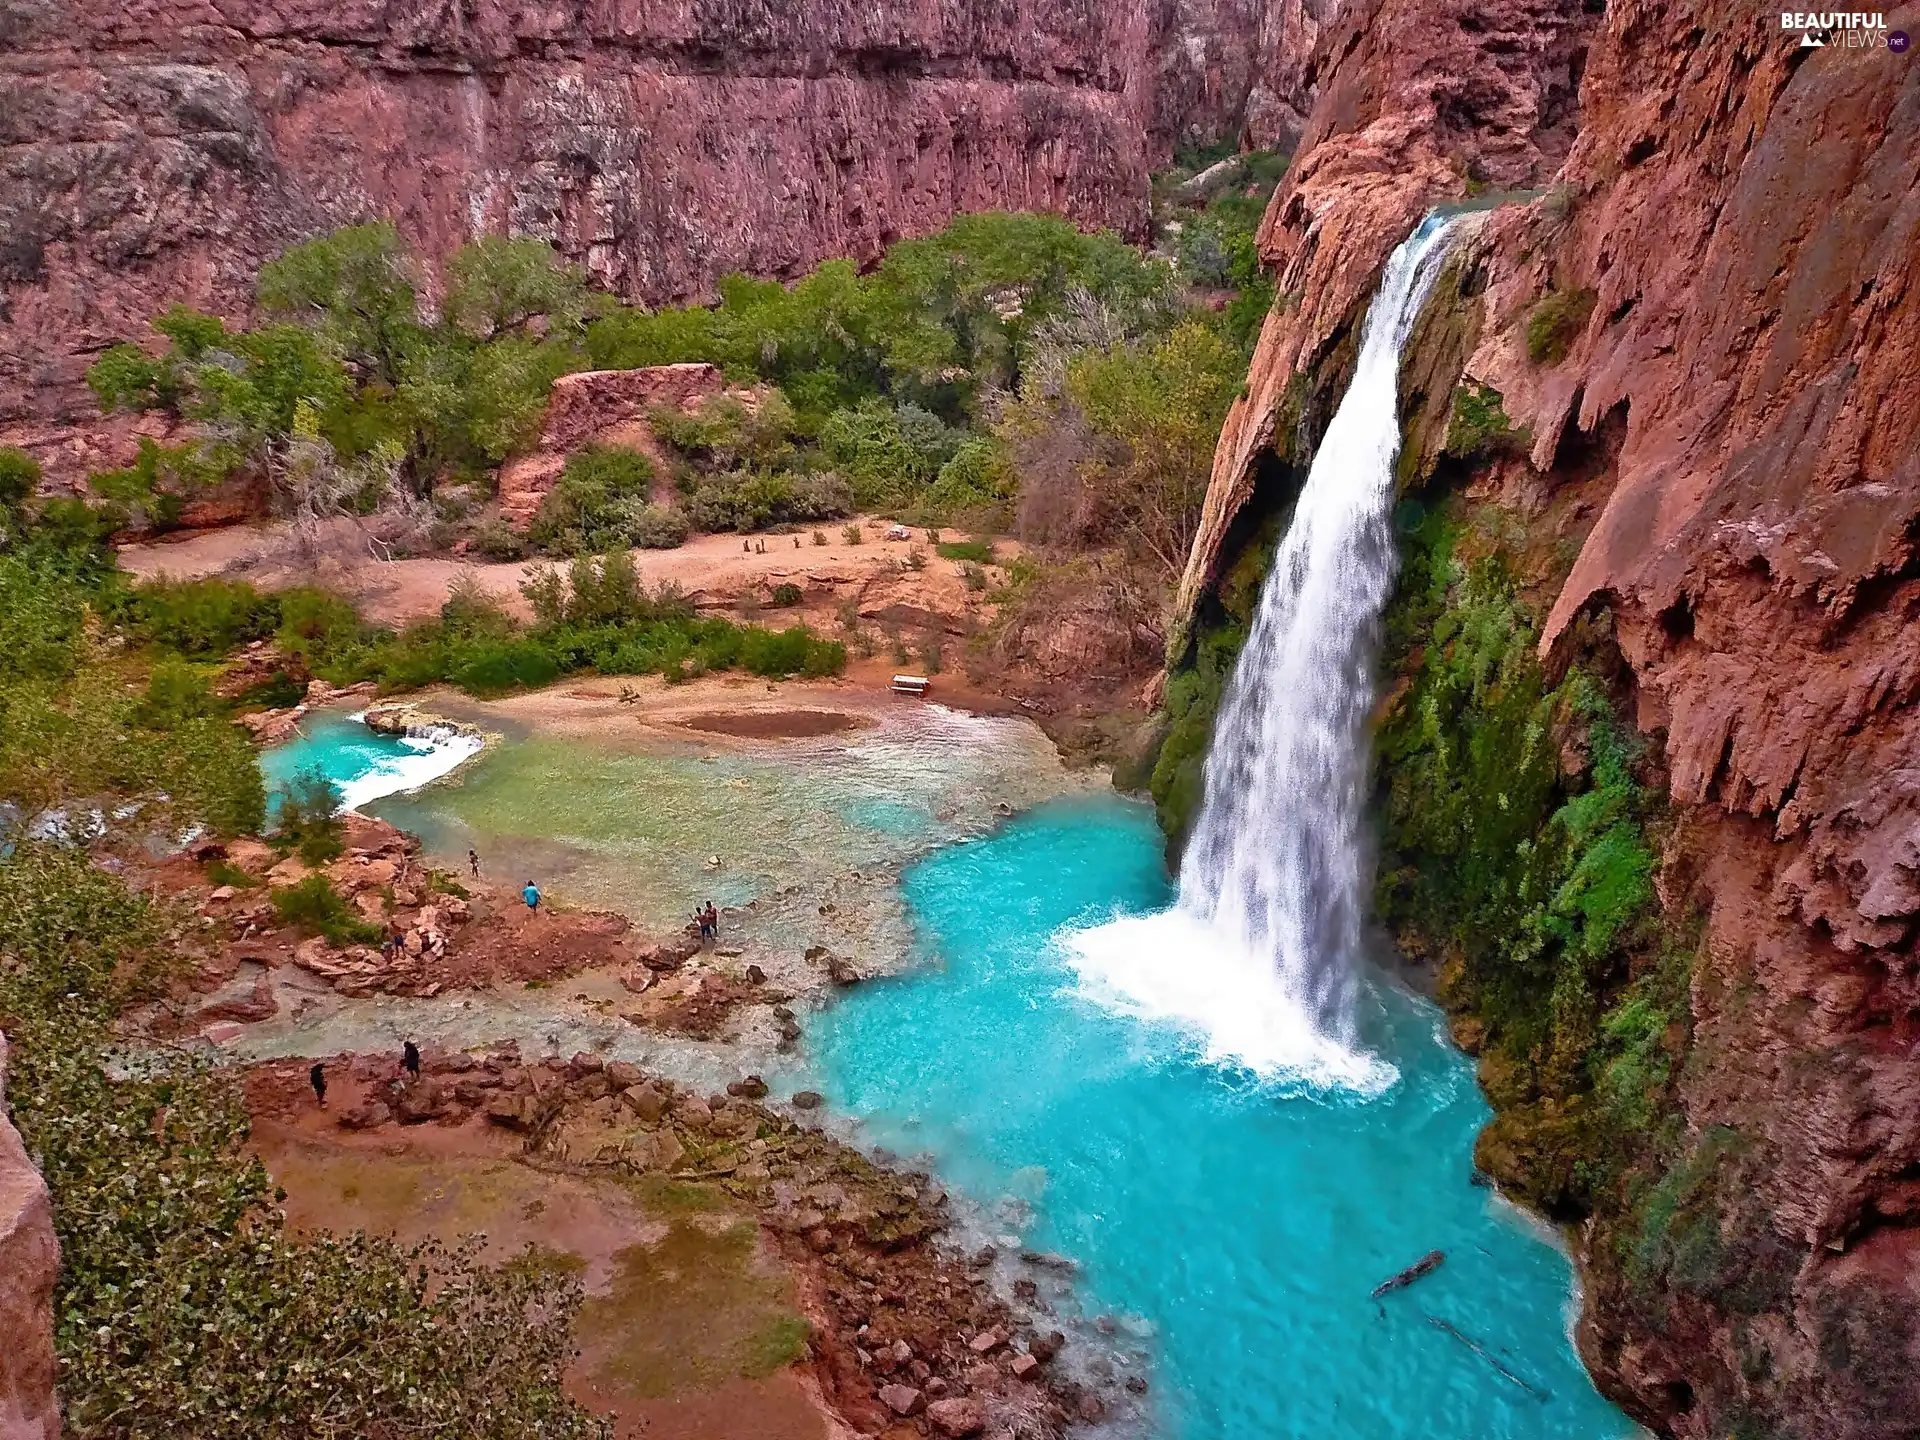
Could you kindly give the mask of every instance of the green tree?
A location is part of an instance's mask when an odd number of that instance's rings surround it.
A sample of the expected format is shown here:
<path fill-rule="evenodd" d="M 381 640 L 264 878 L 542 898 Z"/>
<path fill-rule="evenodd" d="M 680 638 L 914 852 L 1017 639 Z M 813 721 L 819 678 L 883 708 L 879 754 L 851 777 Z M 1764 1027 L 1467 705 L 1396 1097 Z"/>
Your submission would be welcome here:
<path fill-rule="evenodd" d="M 448 320 L 457 330 L 475 339 L 488 340 L 514 332 L 524 332 L 535 319 L 545 320 L 548 333 L 577 330 L 582 321 L 590 294 L 584 270 L 561 259 L 547 243 L 535 238 L 491 236 L 462 245 L 447 260 L 444 310 Z"/>
<path fill-rule="evenodd" d="M 1153 562 L 1168 581 L 1180 574 L 1196 530 L 1211 471 L 1213 453 L 1224 417 L 1244 379 L 1245 357 L 1210 324 L 1190 319 L 1154 342 L 1085 353 L 1069 364 L 1067 394 L 1084 415 L 1095 437 L 1095 452 L 1084 471 L 1104 510 L 1130 548 Z"/>
<path fill-rule="evenodd" d="M 413 266 L 396 229 L 389 220 L 346 227 L 295 246 L 261 268 L 255 291 L 263 309 L 302 323 L 319 326 L 369 378 L 391 384 L 401 379 L 404 357 L 417 332 L 417 297 L 412 275 Z"/>

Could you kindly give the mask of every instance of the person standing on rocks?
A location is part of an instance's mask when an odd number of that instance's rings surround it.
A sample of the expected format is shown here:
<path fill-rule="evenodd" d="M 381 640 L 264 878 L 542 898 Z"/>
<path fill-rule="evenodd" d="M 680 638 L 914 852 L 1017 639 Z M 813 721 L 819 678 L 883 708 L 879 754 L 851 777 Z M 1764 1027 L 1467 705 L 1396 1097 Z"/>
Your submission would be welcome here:
<path fill-rule="evenodd" d="M 536 913 L 541 899 L 541 892 L 533 881 L 529 878 L 524 887 L 522 893 L 523 899 L 530 913 Z"/>
<path fill-rule="evenodd" d="M 421 1059 L 419 1050 L 415 1042 L 408 1038 L 403 1044 L 403 1067 L 413 1079 L 417 1080 L 420 1073 Z"/>
<path fill-rule="evenodd" d="M 469 853 L 470 874 L 472 878 L 476 879 L 480 878 L 480 861 L 475 849 L 470 848 Z"/>
<path fill-rule="evenodd" d="M 327 1084 L 323 1064 L 316 1062 L 311 1067 L 309 1073 L 310 1084 L 315 1094 L 319 1108 L 325 1110 Z"/>

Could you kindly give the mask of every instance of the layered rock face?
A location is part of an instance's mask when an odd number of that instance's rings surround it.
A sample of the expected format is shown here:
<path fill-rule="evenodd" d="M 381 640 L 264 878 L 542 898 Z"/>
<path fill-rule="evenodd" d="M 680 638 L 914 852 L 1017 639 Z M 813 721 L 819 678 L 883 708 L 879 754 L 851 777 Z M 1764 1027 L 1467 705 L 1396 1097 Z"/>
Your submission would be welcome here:
<path fill-rule="evenodd" d="M 1249 391 L 1222 436 L 1204 527 L 1181 594 L 1185 614 L 1215 584 L 1231 524 L 1256 486 L 1263 453 L 1289 444 L 1316 391 L 1336 384 L 1340 347 L 1388 252 L 1425 208 L 1478 185 L 1552 184 L 1538 200 L 1491 214 L 1473 245 L 1485 284 L 1464 376 L 1500 391 L 1507 417 L 1532 436 L 1528 486 L 1539 496 L 1578 481 L 1599 499 L 1562 538 L 1579 552 L 1552 606 L 1542 645 L 1551 663 L 1576 642 L 1577 620 L 1605 614 L 1627 664 L 1634 717 L 1662 754 L 1677 818 L 1662 886 L 1671 912 L 1702 906 L 1708 931 L 1691 990 L 1693 1053 L 1679 1089 L 1692 1144 L 1739 1137 L 1744 1192 L 1720 1224 L 1774 1271 L 1741 1295 L 1665 1294 L 1661 1320 L 1594 1254 L 1582 1346 L 1606 1389 L 1676 1436 L 1909 1437 L 1920 1423 L 1920 991 L 1914 947 L 1920 892 L 1920 416 L 1900 384 L 1920 371 L 1920 67 L 1884 49 L 1803 49 L 1769 16 L 1717 0 L 1680 6 L 1614 0 L 1580 52 L 1587 24 L 1492 0 L 1452 8 L 1454 50 L 1434 48 L 1434 10 L 1382 2 L 1335 49 L 1301 160 L 1269 210 L 1262 241 L 1288 295 L 1265 328 Z M 1577 112 L 1560 95 L 1568 73 L 1581 74 Z"/>
<path fill-rule="evenodd" d="M 1033 0 L 1006 6 L 967 0 L 885 5 L 687 4 L 314 4 L 301 0 L 167 0 L 135 10 L 94 0 L 29 0 L 8 10 L 4 80 L 14 98 L 1 125 L 0 278 L 9 289 L 0 346 L 0 416 L 47 412 L 49 401 L 72 403 L 82 358 L 176 299 L 231 313 L 244 309 L 258 264 L 298 238 L 347 222 L 388 215 L 429 256 L 482 231 L 504 229 L 549 239 L 621 295 L 655 302 L 700 296 L 727 270 L 795 276 L 828 255 L 872 256 L 895 237 L 936 228 L 956 212 L 996 207 L 1046 209 L 1136 234 L 1146 221 L 1151 23 L 1139 4 Z"/>
<path fill-rule="evenodd" d="M 52 1296 L 59 1268 L 59 1254 L 47 1189 L 6 1114 L 7 1041 L 0 1034 L 0 1337 L 0 1440 L 57 1440 L 61 1425 L 54 1391 L 55 1369 Z"/>
<path fill-rule="evenodd" d="M 0 16 L 0 80 L 10 97 L 0 121 L 0 416 L 12 440 L 44 444 L 62 421 L 93 416 L 81 379 L 88 358 L 177 300 L 235 317 L 245 313 L 257 267 L 295 241 L 346 223 L 390 216 L 418 251 L 435 258 L 476 233 L 503 231 L 547 238 L 613 292 L 650 303 L 701 298 L 728 270 L 792 278 L 832 255 L 871 259 L 896 238 L 937 229 L 956 213 L 994 208 L 1047 210 L 1137 236 L 1147 224 L 1147 173 L 1176 138 L 1210 140 L 1261 114 L 1253 131 L 1272 138 L 1306 107 L 1297 62 L 1329 0 L 899 0 L 864 6 L 845 3 L 481 3 L 452 8 L 409 0 L 166 0 L 132 9 L 102 0 L 20 0 Z"/>

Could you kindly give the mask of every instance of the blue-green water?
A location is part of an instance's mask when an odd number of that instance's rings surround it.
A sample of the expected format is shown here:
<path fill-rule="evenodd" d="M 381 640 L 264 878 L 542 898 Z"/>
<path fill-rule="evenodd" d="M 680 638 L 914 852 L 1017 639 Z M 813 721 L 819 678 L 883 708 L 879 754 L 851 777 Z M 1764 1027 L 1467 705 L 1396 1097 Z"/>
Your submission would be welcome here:
<path fill-rule="evenodd" d="M 1020 817 L 986 840 L 946 848 L 910 869 L 903 882 L 927 965 L 909 976 L 860 988 L 823 1016 L 808 1039 L 832 1104 L 864 1118 L 867 1137 L 907 1155 L 927 1155 L 950 1185 L 989 1205 L 1012 1196 L 988 1228 L 1015 1228 L 1023 1244 L 1072 1256 L 1083 1267 L 1072 1304 L 1120 1317 L 1121 1333 L 1145 1338 L 1155 1429 L 1184 1439 L 1447 1440 L 1597 1440 L 1634 1433 L 1634 1427 L 1595 1392 L 1569 1344 L 1570 1265 L 1554 1245 L 1469 1178 L 1472 1137 L 1488 1115 L 1465 1059 L 1440 1040 L 1437 1014 L 1406 995 L 1389 993 L 1373 1043 L 1400 1078 L 1371 1100 L 1266 1081 L 1203 1061 L 1198 1037 L 1115 1013 L 1083 997 L 1056 937 L 1064 930 L 1170 902 L 1150 810 L 1109 799 L 1058 803 Z M 1375 1303 L 1371 1287 L 1436 1247 L 1448 1255 L 1438 1272 Z M 1548 1399 L 1519 1387 L 1427 1317 L 1448 1321 Z"/>
<path fill-rule="evenodd" d="M 298 738 L 263 751 L 260 761 L 272 806 L 277 806 L 277 790 L 300 772 L 317 766 L 335 785 L 344 807 L 356 808 L 382 796 L 412 790 L 449 771 L 480 750 L 479 741 L 461 735 L 439 740 L 382 735 L 344 712 L 320 710 L 303 718 Z"/>
<path fill-rule="evenodd" d="M 1082 1268 L 1069 1289 L 1041 1271 L 1042 1293 L 1071 1330 L 1071 1314 L 1116 1316 L 1118 1349 L 1144 1363 L 1153 1387 L 1144 1403 L 1156 1434 L 1183 1440 L 1614 1440 L 1635 1428 L 1596 1394 L 1569 1344 L 1570 1264 L 1529 1222 L 1469 1182 L 1471 1141 L 1487 1114 L 1466 1060 L 1445 1043 L 1433 1009 L 1386 986 L 1369 1042 L 1394 1080 L 1369 1098 L 1280 1075 L 1266 1079 L 1205 1057 L 1246 1052 L 1246 1042 L 1140 1018 L 1087 997 L 1064 938 L 1117 916 L 1158 912 L 1172 900 L 1151 810 L 1110 796 L 1041 805 L 981 839 L 943 847 L 907 870 L 901 883 L 923 965 L 909 975 L 856 987 L 809 1026 L 806 1059 L 837 1112 L 862 1118 L 865 1139 L 929 1161 L 949 1186 L 984 1210 L 987 1231 L 1072 1257 Z M 407 789 L 447 762 L 339 716 L 311 717 L 302 738 L 263 757 L 270 785 L 315 762 L 349 795 Z M 856 795 L 841 807 L 847 821 L 880 832 L 929 832 L 935 821 L 927 806 Z M 1371 1287 L 1436 1247 L 1446 1264 L 1408 1289 L 1371 1302 Z M 454 797 L 484 793 L 490 771 L 511 763 L 520 747 L 505 744 L 480 762 Z M 1427 1317 L 1448 1321 L 1532 1388 L 1517 1385 Z M 400 804 L 394 818 L 420 825 L 423 801 Z M 591 791 L 593 766 L 573 766 L 564 775 Z M 522 823 L 538 827 L 541 811 L 520 803 Z M 1170 945 L 1164 966 L 1176 972 L 1184 957 Z M 1072 1349 L 1090 1350 L 1084 1325 Z"/>

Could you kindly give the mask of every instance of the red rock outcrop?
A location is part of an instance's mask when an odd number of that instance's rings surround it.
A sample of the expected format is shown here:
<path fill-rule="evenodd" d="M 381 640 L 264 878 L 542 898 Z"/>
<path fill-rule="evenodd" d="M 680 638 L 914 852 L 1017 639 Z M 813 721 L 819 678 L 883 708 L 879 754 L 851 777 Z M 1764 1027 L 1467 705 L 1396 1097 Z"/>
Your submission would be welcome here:
<path fill-rule="evenodd" d="M 1786 1298 L 1754 1313 L 1676 1290 L 1658 1327 L 1639 1319 L 1632 1296 L 1590 1287 L 1581 1342 L 1603 1385 L 1673 1435 L 1716 1440 L 1747 1415 L 1790 1435 L 1851 1440 L 1915 1434 L 1920 1368 L 1920 739 L 1920 420 L 1908 394 L 1920 362 L 1920 67 L 1882 48 L 1803 49 L 1768 16 L 1719 0 L 1677 6 L 1614 0 L 1586 50 L 1576 119 L 1520 61 L 1527 54 L 1554 70 L 1573 33 L 1521 5 L 1450 7 L 1465 34 L 1384 0 L 1336 35 L 1303 156 L 1270 208 L 1261 238 L 1288 300 L 1266 324 L 1247 399 L 1230 416 L 1181 600 L 1184 614 L 1213 581 L 1227 527 L 1253 488 L 1256 464 L 1352 325 L 1390 248 L 1436 198 L 1465 193 L 1469 173 L 1494 185 L 1555 182 L 1539 199 L 1490 214 L 1473 244 L 1486 286 L 1466 375 L 1499 390 L 1510 423 L 1531 432 L 1538 492 L 1578 478 L 1601 487 L 1542 643 L 1569 644 L 1575 618 L 1604 609 L 1629 668 L 1639 725 L 1662 748 L 1679 823 L 1668 853 L 1668 884 L 1706 907 L 1707 944 L 1693 981 L 1694 1056 L 1681 1089 L 1689 1135 L 1737 1134 L 1756 1162 L 1744 1175 L 1742 1237 L 1773 1248 Z M 1525 337 L 1542 301 L 1559 294 L 1570 316 L 1562 358 Z M 1911 9 L 1887 15 L 1890 27 L 1918 28 Z"/>
<path fill-rule="evenodd" d="M 5 1099 L 8 1049 L 4 1035 L 0 1035 L 0 1337 L 0 1440 L 57 1440 L 61 1427 L 56 1399 L 52 1296 L 60 1264 L 47 1187 L 25 1151 L 20 1135 L 6 1117 Z"/>
<path fill-rule="evenodd" d="M 559 477 L 567 455 L 589 443 L 626 444 L 659 458 L 644 417 L 656 406 L 685 408 L 701 399 L 721 393 L 725 385 L 723 373 L 712 364 L 686 363 L 624 370 L 579 372 L 559 377 L 552 387 L 537 449 L 509 460 L 499 474 L 499 500 L 503 516 L 517 528 L 524 528 Z"/>
<path fill-rule="evenodd" d="M 1249 127 L 1267 135 L 1304 110 L 1304 77 L 1294 61 L 1330 0 L 893 0 L 884 4 L 524 4 L 493 0 L 452 8 L 411 0 L 333 5 L 306 0 L 166 0 L 131 8 L 101 0 L 22 0 L 9 8 L 0 77 L 9 95 L 0 143 L 0 438 L 44 448 L 63 438 L 45 422 L 95 417 L 80 378 L 90 357 L 178 300 L 236 318 L 246 312 L 257 267 L 296 240 L 347 223 L 389 215 L 419 252 L 436 258 L 477 233 L 501 230 L 547 238 L 617 294 L 651 303 L 704 297 L 728 270 L 792 278 L 830 255 L 871 259 L 895 238 L 936 229 L 958 212 L 995 208 L 1050 210 L 1137 236 L 1148 222 L 1147 173 L 1174 139 L 1237 133 L 1248 112 L 1279 117 Z"/>

